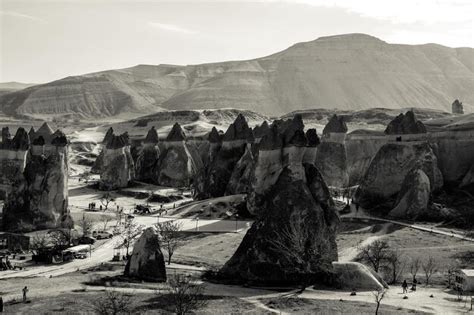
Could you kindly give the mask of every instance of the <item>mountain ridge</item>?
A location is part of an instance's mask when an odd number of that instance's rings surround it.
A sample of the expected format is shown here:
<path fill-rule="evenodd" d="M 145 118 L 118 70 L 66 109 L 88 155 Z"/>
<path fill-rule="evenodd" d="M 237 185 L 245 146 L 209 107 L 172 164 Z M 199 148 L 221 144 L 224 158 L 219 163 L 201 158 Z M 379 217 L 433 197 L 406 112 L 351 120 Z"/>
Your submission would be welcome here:
<path fill-rule="evenodd" d="M 218 62 L 193 65 L 144 65 L 67 77 L 0 96 L 0 111 L 8 115 L 23 115 L 36 117 L 53 116 L 88 118 L 112 117 L 120 115 L 133 114 L 140 115 L 167 110 L 235 108 L 257 111 L 267 115 L 279 115 L 295 110 L 319 107 L 358 110 L 377 107 L 397 108 L 414 107 L 449 110 L 453 99 L 460 98 L 469 113 L 473 111 L 474 99 L 474 48 L 452 48 L 434 44 L 413 45 L 391 44 L 370 35 L 356 33 L 321 37 L 312 41 L 297 43 L 284 50 L 264 57 L 247 60 Z"/>

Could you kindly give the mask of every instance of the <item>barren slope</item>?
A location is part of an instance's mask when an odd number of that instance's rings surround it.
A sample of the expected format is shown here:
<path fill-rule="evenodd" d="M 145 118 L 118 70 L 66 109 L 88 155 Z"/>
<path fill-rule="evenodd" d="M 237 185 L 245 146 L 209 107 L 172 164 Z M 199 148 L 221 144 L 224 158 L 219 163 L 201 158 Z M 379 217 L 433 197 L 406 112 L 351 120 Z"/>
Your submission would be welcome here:
<path fill-rule="evenodd" d="M 40 115 L 67 115 L 97 118 L 133 113 L 137 114 L 150 113 L 165 109 L 179 110 L 194 109 L 229 108 L 249 109 L 268 115 L 279 115 L 298 109 L 320 108 L 348 110 L 358 110 L 379 107 L 398 109 L 407 107 L 432 108 L 449 112 L 452 101 L 457 98 L 464 103 L 466 112 L 474 112 L 474 48 L 450 48 L 434 44 L 420 45 L 407 45 L 389 44 L 371 36 L 360 34 L 349 34 L 319 38 L 310 42 L 297 44 L 279 53 L 254 60 L 183 66 L 162 65 L 156 66 L 145 65 L 67 78 L 4 95 L 0 99 L 0 110 L 8 114 Z"/>

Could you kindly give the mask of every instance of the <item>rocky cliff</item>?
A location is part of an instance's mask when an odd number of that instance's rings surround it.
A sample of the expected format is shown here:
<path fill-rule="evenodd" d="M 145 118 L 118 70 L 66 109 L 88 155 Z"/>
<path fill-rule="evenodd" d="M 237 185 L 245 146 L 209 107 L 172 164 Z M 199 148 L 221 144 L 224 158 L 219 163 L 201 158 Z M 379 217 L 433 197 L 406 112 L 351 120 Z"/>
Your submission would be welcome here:
<path fill-rule="evenodd" d="M 71 226 L 72 222 L 68 208 L 68 142 L 64 134 L 58 131 L 53 133 L 48 125 L 44 124 L 35 134 L 32 145 L 28 148 L 30 140 L 29 136 L 23 128 L 19 128 L 15 136 L 10 143 L 10 147 L 7 151 L 19 153 L 23 154 L 25 149 L 29 149 L 25 162 L 16 172 L 11 182 L 12 186 L 6 197 L 3 216 L 4 230 L 25 231 L 58 227 Z M 3 148 L 0 153 L 4 153 Z"/>
<path fill-rule="evenodd" d="M 200 156 L 196 148 L 193 148 L 191 144 L 186 143 L 186 136 L 180 125 L 176 122 L 163 144 L 163 149 L 162 149 L 154 172 L 158 183 L 165 186 L 178 187 L 188 186 L 193 183 L 195 176 L 203 166 Z"/>
<path fill-rule="evenodd" d="M 412 111 L 407 111 L 406 114 L 401 114 L 391 121 L 387 127 L 385 131 L 386 134 L 393 134 L 397 135 L 406 134 L 414 134 L 427 133 L 426 128 L 422 122 L 417 119 L 415 113 Z"/>
<path fill-rule="evenodd" d="M 301 117 L 295 117 L 286 129 L 279 132 L 278 124 L 273 124 L 261 141 L 253 180 L 248 198 L 250 204 L 258 218 L 245 236 L 236 252 L 220 271 L 220 276 L 235 281 L 263 285 L 271 285 L 305 283 L 322 283 L 331 278 L 332 268 L 331 262 L 337 260 L 337 246 L 335 240 L 336 231 L 339 220 L 332 206 L 332 200 L 323 178 L 314 165 L 303 163 L 304 152 L 308 144 L 308 139 L 298 123 Z"/>
<path fill-rule="evenodd" d="M 228 128 L 223 137 L 222 144 L 217 151 L 217 146 L 213 147 L 213 151 L 212 156 L 214 156 L 207 167 L 203 168 L 196 178 L 195 186 L 196 190 L 195 192 L 196 198 L 201 199 L 212 197 L 217 197 L 225 195 L 229 182 L 233 174 L 235 167 L 246 151 L 247 143 L 253 143 L 254 139 L 252 129 L 250 129 L 244 116 L 240 114 Z M 245 169 L 241 162 L 241 170 Z M 250 158 L 248 154 L 246 159 Z M 237 185 L 233 184 L 234 188 Z"/>
<path fill-rule="evenodd" d="M 118 136 L 113 134 L 108 137 L 103 150 L 103 155 L 101 163 L 102 164 L 101 169 L 99 187 L 103 190 L 112 190 L 127 187 L 131 181 L 135 178 L 135 165 L 130 150 L 130 141 L 127 133 L 124 133 Z"/>
<path fill-rule="evenodd" d="M 141 181 L 150 182 L 154 182 L 155 178 L 153 170 L 156 168 L 159 158 L 160 154 L 160 150 L 158 146 L 159 138 L 156 130 L 153 126 L 147 134 L 142 146 L 140 147 L 135 160 L 135 170 L 136 178 Z"/>
<path fill-rule="evenodd" d="M 333 115 L 323 130 L 322 143 L 318 146 L 315 157 L 315 164 L 322 174 L 327 184 L 334 187 L 347 187 L 349 183 L 349 174 L 345 138 L 348 129 L 344 119 L 342 116 Z"/>
<path fill-rule="evenodd" d="M 369 209 L 379 204 L 392 198 L 396 198 L 398 193 L 402 190 L 402 185 L 407 175 L 412 168 L 416 167 L 422 170 L 430 180 L 430 191 L 439 190 L 443 185 L 443 177 L 438 167 L 438 161 L 430 144 L 426 142 L 420 143 L 388 143 L 381 147 L 372 161 L 356 193 L 356 200 L 365 208 Z"/>
<path fill-rule="evenodd" d="M 124 275 L 148 281 L 161 282 L 166 282 L 166 271 L 164 257 L 160 248 L 159 237 L 154 227 L 148 227 L 134 244 L 132 254 L 127 262 L 125 269 Z"/>

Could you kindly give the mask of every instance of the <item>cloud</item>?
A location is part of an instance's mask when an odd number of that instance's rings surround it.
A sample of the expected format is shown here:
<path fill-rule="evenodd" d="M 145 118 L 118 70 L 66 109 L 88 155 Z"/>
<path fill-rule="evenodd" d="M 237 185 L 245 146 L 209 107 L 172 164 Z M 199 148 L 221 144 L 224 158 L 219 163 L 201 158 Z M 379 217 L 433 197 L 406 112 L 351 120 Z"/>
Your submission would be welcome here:
<path fill-rule="evenodd" d="M 169 24 L 154 22 L 150 22 L 148 23 L 151 27 L 156 28 L 162 30 L 179 33 L 186 34 L 194 34 L 198 33 L 197 31 L 185 28 L 178 25 L 173 24 Z"/>
<path fill-rule="evenodd" d="M 286 3 L 296 3 L 317 6 L 340 8 L 352 12 L 356 13 L 364 17 L 368 17 L 388 20 L 394 23 L 413 23 L 417 22 L 428 23 L 473 21 L 474 2 L 471 0 L 402 0 L 392 1 L 370 0 L 285 0 L 261 0 L 262 2 L 273 3 L 283 2 Z"/>
<path fill-rule="evenodd" d="M 17 12 L 11 11 L 0 11 L 0 15 L 4 16 L 8 16 L 18 18 L 26 19 L 37 22 L 47 22 L 44 19 L 29 15 Z"/>

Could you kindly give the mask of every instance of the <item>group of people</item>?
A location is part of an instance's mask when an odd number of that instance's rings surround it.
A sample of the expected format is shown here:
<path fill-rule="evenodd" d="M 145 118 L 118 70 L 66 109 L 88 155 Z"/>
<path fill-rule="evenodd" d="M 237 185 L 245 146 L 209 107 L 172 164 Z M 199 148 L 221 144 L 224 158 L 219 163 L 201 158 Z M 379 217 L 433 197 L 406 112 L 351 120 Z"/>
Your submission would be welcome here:
<path fill-rule="evenodd" d="M 4 257 L 0 257 L 0 268 L 3 270 L 13 270 L 14 268 L 14 267 L 11 263 L 8 256 L 5 256 L 5 260 L 3 259 Z"/>
<path fill-rule="evenodd" d="M 94 202 L 90 203 L 89 202 L 88 209 L 88 210 L 93 211 L 97 210 L 96 209 L 96 203 Z M 104 210 L 102 209 L 102 205 L 100 205 L 99 208 L 100 211 Z"/>
<path fill-rule="evenodd" d="M 408 286 L 409 286 L 407 281 L 405 279 L 402 284 L 403 294 L 409 293 L 408 292 Z M 418 283 L 417 279 L 414 276 L 412 283 L 411 291 L 416 291 L 416 287 Z"/>
<path fill-rule="evenodd" d="M 90 202 L 89 205 L 89 210 L 94 211 L 95 209 L 95 202 Z M 100 206 L 100 210 L 102 210 L 102 206 Z"/>

